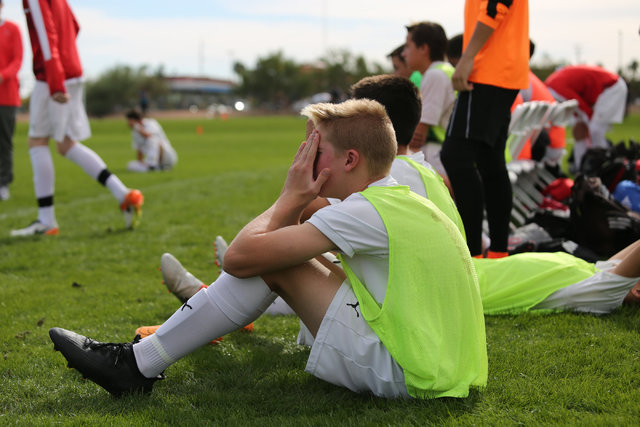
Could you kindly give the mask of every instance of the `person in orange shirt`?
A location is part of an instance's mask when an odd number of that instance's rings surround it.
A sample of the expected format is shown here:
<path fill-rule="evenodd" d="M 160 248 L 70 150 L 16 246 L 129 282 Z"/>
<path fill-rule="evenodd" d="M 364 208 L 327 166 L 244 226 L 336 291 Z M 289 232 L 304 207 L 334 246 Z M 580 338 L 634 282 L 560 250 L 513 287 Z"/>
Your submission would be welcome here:
<path fill-rule="evenodd" d="M 2 20 L 0 16 L 0 201 L 9 199 L 9 185 L 13 180 L 13 138 L 16 120 L 16 110 L 21 104 L 19 93 L 19 84 L 17 75 L 22 63 L 23 52 L 21 35 L 18 26 L 13 22 Z M 0 13 L 4 2 L 0 0 Z"/>
<path fill-rule="evenodd" d="M 452 83 L 458 94 L 441 153 L 441 158 L 449 176 L 457 205 L 467 233 L 467 242 L 472 256 L 482 256 L 482 225 L 486 206 L 491 243 L 486 256 L 493 257 L 506 256 L 512 200 L 512 192 L 505 161 L 504 153 L 510 118 L 510 108 L 520 89 L 528 87 L 529 53 L 529 13 L 528 0 L 500 0 L 492 2 L 477 0 L 465 0 L 465 29 L 463 39 L 463 52 L 452 77 Z"/>

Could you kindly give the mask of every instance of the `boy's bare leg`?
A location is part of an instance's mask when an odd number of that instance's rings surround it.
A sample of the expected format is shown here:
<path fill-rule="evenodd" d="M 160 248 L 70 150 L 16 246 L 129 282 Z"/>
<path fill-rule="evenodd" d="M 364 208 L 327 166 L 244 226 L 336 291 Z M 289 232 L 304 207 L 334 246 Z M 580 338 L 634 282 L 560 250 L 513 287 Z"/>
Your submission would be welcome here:
<path fill-rule="evenodd" d="M 341 268 L 327 261 L 325 262 L 317 259 L 313 259 L 305 263 L 276 272 L 263 275 L 263 279 L 271 289 L 280 295 L 296 313 L 315 338 L 318 330 L 328 308 L 346 276 Z"/>

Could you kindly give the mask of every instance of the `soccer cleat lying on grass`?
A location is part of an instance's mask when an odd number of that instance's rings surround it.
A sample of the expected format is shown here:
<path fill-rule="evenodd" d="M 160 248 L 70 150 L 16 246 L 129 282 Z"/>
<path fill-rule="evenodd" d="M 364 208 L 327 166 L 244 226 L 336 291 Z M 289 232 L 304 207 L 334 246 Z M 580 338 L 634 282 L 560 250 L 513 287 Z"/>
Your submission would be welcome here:
<path fill-rule="evenodd" d="M 174 256 L 169 253 L 164 253 L 161 257 L 161 265 L 160 269 L 163 277 L 163 281 L 168 290 L 174 295 L 183 303 L 193 296 L 201 289 L 206 286 L 203 282 L 188 272 Z"/>
<path fill-rule="evenodd" d="M 48 331 L 54 346 L 54 350 L 60 351 L 68 362 L 68 367 L 78 370 L 83 376 L 99 385 L 116 397 L 124 394 L 139 393 L 151 393 L 154 382 L 160 379 L 164 379 L 164 374 L 154 378 L 145 378 L 138 369 L 133 352 L 133 344 L 139 341 L 139 337 L 130 343 L 102 343 L 68 330 L 60 328 L 53 328 Z"/>
<path fill-rule="evenodd" d="M 39 235 L 59 235 L 59 230 L 58 226 L 48 226 L 42 223 L 38 220 L 34 220 L 29 226 L 21 229 L 12 230 L 9 234 L 13 237 L 17 237 Z"/>
<path fill-rule="evenodd" d="M 125 200 L 121 203 L 120 208 L 123 213 L 125 221 L 125 226 L 130 229 L 133 229 L 138 226 L 142 216 L 142 206 L 144 202 L 144 196 L 139 190 L 133 189 L 125 196 Z"/>

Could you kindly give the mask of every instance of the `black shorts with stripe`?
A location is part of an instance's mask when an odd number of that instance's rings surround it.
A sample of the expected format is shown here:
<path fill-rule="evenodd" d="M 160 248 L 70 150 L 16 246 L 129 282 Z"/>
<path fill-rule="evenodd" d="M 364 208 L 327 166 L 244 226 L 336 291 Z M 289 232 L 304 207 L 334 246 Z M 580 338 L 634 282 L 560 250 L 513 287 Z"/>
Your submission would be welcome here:
<path fill-rule="evenodd" d="M 489 85 L 475 83 L 472 91 L 459 91 L 454 107 L 447 132 L 447 137 L 482 141 L 492 147 L 503 145 L 507 135 L 511 114 L 511 107 L 519 91 L 515 89 L 507 89 Z"/>

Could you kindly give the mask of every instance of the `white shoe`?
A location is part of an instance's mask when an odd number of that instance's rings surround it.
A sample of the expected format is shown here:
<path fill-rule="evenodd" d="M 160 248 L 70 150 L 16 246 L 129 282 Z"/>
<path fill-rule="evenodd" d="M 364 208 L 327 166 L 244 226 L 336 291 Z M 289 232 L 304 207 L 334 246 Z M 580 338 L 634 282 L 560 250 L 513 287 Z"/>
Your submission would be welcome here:
<path fill-rule="evenodd" d="M 197 293 L 201 288 L 205 287 L 204 283 L 188 272 L 174 256 L 169 253 L 164 253 L 161 257 L 161 271 L 164 283 L 169 291 L 179 299 L 183 303 Z"/>
<path fill-rule="evenodd" d="M 215 245 L 216 264 L 221 270 L 223 264 L 224 256 L 229 246 L 222 236 L 217 236 L 215 240 Z"/>
<path fill-rule="evenodd" d="M 9 199 L 10 197 L 9 187 L 7 186 L 0 186 L 0 201 L 5 201 Z"/>
<path fill-rule="evenodd" d="M 43 224 L 38 220 L 34 221 L 28 226 L 24 228 L 10 231 L 10 235 L 13 237 L 25 236 L 40 235 L 59 235 L 59 229 L 57 225 L 53 226 L 48 226 Z"/>

